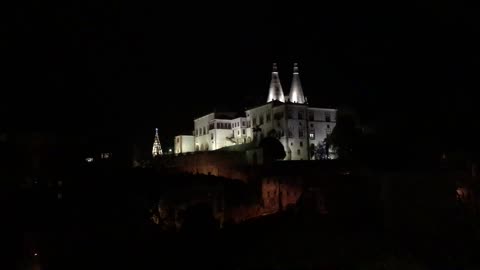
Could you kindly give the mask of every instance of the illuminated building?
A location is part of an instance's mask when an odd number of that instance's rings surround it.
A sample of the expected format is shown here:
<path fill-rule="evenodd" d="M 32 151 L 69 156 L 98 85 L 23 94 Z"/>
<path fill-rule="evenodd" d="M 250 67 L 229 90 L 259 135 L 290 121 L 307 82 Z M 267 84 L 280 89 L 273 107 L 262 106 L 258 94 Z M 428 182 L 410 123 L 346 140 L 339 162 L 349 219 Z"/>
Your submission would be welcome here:
<path fill-rule="evenodd" d="M 300 79 L 298 66 L 295 62 L 289 96 L 284 95 L 278 71 L 277 65 L 273 64 L 270 86 L 266 104 L 248 109 L 244 113 L 220 112 L 214 112 L 198 118 L 194 119 L 193 146 L 188 147 L 182 146 L 187 149 L 194 149 L 194 151 L 210 151 L 236 145 L 254 142 L 259 142 L 264 138 L 268 136 L 277 138 L 285 148 L 286 160 L 307 160 L 316 158 L 312 150 L 324 147 L 325 138 L 330 134 L 335 126 L 336 116 L 336 109 L 310 107 L 304 94 Z M 175 154 L 183 153 L 182 149 L 175 147 Z"/>

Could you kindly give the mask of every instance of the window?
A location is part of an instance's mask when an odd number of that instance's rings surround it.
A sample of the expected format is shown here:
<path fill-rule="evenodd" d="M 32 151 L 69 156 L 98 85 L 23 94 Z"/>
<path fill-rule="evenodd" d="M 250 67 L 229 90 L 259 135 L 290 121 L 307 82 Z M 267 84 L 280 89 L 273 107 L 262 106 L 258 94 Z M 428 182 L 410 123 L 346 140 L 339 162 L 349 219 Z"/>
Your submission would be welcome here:
<path fill-rule="evenodd" d="M 209 126 L 209 130 L 215 129 L 214 128 L 214 123 L 210 123 Z"/>
<path fill-rule="evenodd" d="M 297 155 L 301 155 L 301 150 L 299 149 L 297 149 Z"/>
<path fill-rule="evenodd" d="M 231 123 L 227 123 L 227 129 L 231 129 Z"/>
<path fill-rule="evenodd" d="M 304 133 L 302 129 L 299 129 L 299 138 L 303 138 L 304 137 Z"/>
<path fill-rule="evenodd" d="M 330 112 L 325 112 L 325 120 L 326 122 L 330 122 L 331 121 L 331 117 Z"/>
<path fill-rule="evenodd" d="M 308 120 L 310 121 L 314 121 L 314 112 L 311 112 L 311 110 L 308 114 Z"/>
<path fill-rule="evenodd" d="M 266 121 L 268 124 L 271 120 L 271 114 L 269 113 L 267 113 L 266 117 Z"/>
<path fill-rule="evenodd" d="M 206 134 L 206 127 L 203 127 L 203 130 L 202 135 L 205 134 Z"/>
<path fill-rule="evenodd" d="M 240 130 L 238 130 L 237 135 L 240 135 Z"/>
<path fill-rule="evenodd" d="M 300 147 L 303 147 L 303 143 L 304 142 L 300 141 Z"/>
<path fill-rule="evenodd" d="M 310 123 L 310 127 L 313 128 L 314 127 L 313 123 Z"/>
<path fill-rule="evenodd" d="M 260 115 L 259 118 L 260 125 L 264 124 L 264 116 L 262 115 Z"/>
<path fill-rule="evenodd" d="M 214 140 L 214 135 L 215 134 L 211 133 L 211 140 Z"/>
<path fill-rule="evenodd" d="M 298 114 L 298 119 L 303 120 L 304 118 L 304 112 L 303 111 L 299 111 Z"/>
<path fill-rule="evenodd" d="M 246 130 L 244 129 L 242 129 L 242 134 L 245 135 L 246 134 Z"/>
<path fill-rule="evenodd" d="M 283 112 L 278 112 L 274 114 L 274 118 L 275 120 L 279 120 L 283 119 Z"/>
<path fill-rule="evenodd" d="M 293 114 L 291 109 L 287 109 L 287 115 L 288 119 L 292 119 L 293 118 Z"/>
<path fill-rule="evenodd" d="M 314 130 L 310 130 L 309 133 L 309 139 L 311 140 L 315 140 L 315 131 Z"/>
<path fill-rule="evenodd" d="M 178 136 L 176 140 L 177 140 L 177 143 L 179 143 L 180 139 Z"/>
<path fill-rule="evenodd" d="M 246 123 L 245 125 L 245 121 L 242 121 L 242 126 L 245 127 Z"/>
<path fill-rule="evenodd" d="M 195 129 L 195 136 L 198 136 L 198 129 Z"/>

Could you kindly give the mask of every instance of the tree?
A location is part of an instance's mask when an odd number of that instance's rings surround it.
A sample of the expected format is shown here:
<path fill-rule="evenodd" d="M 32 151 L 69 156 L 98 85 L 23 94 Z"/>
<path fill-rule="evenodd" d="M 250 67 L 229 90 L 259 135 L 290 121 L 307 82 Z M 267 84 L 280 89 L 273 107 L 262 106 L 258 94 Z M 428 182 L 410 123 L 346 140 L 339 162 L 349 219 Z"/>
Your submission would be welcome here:
<path fill-rule="evenodd" d="M 268 161 L 267 162 L 275 160 L 280 160 L 285 158 L 286 154 L 283 146 L 279 140 L 275 138 L 271 137 L 266 137 L 260 142 L 260 146 L 263 150 L 263 155 L 264 161 Z"/>
<path fill-rule="evenodd" d="M 337 154 L 340 159 L 345 159 L 349 160 L 354 159 L 360 155 L 361 155 L 362 150 L 361 150 L 363 142 L 363 133 L 361 129 L 357 124 L 353 113 L 343 111 L 345 112 L 339 112 L 337 116 L 337 122 L 335 127 L 331 134 L 327 136 L 325 141 L 327 148 L 331 145 L 333 149 Z"/>

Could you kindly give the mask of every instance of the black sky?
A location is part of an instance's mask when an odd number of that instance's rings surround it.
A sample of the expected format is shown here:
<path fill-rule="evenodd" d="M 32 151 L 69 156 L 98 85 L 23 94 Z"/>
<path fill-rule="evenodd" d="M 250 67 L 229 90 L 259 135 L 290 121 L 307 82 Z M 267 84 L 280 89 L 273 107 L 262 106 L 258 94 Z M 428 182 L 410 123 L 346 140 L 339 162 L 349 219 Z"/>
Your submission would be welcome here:
<path fill-rule="evenodd" d="M 214 110 L 237 110 L 262 102 L 266 99 L 272 61 L 278 62 L 284 90 L 288 91 L 292 62 L 299 62 L 304 90 L 311 104 L 355 107 L 365 122 L 409 136 L 428 137 L 436 135 L 437 144 L 454 137 L 455 133 L 475 136 L 477 107 L 480 19 L 477 6 L 459 1 L 348 2 L 326 1 L 321 3 L 245 1 L 218 3 L 194 2 L 145 3 L 138 1 L 123 1 L 39 2 L 17 2 L 9 9 L 6 22 L 3 26 L 2 63 L 5 68 L 0 105 L 6 126 L 18 128 L 84 132 L 107 129 L 130 134 L 137 138 L 150 137 L 154 127 L 160 127 L 162 140 L 170 142 L 175 134 L 191 132 L 193 117 Z"/>

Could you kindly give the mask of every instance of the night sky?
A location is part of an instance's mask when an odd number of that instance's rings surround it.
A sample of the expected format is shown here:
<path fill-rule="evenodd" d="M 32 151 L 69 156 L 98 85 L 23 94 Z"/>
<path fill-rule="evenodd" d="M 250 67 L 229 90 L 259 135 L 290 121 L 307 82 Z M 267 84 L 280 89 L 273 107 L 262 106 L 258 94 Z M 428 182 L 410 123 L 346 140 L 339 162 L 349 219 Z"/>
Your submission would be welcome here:
<path fill-rule="evenodd" d="M 288 93 L 293 62 L 299 62 L 304 91 L 312 105 L 329 106 L 348 106 L 357 110 L 363 122 L 377 128 L 422 142 L 453 145 L 476 141 L 478 108 L 476 94 L 479 90 L 480 20 L 478 7 L 462 1 L 404 1 L 394 4 L 389 1 L 366 2 L 362 1 L 350 2 L 327 1 L 311 4 L 294 1 L 284 4 L 273 1 L 240 1 L 221 4 L 202 1 L 190 2 L 150 3 L 138 1 L 86 1 L 76 3 L 43 1 L 12 3 L 2 27 L 3 37 L 1 62 L 4 67 L 0 108 L 5 126 L 21 129 L 87 133 L 101 132 L 126 134 L 135 140 L 153 140 L 153 128 L 160 127 L 161 140 L 170 143 L 174 135 L 191 133 L 194 117 L 216 110 L 238 110 L 264 102 L 267 95 L 272 62 L 277 62 L 284 91 Z"/>

